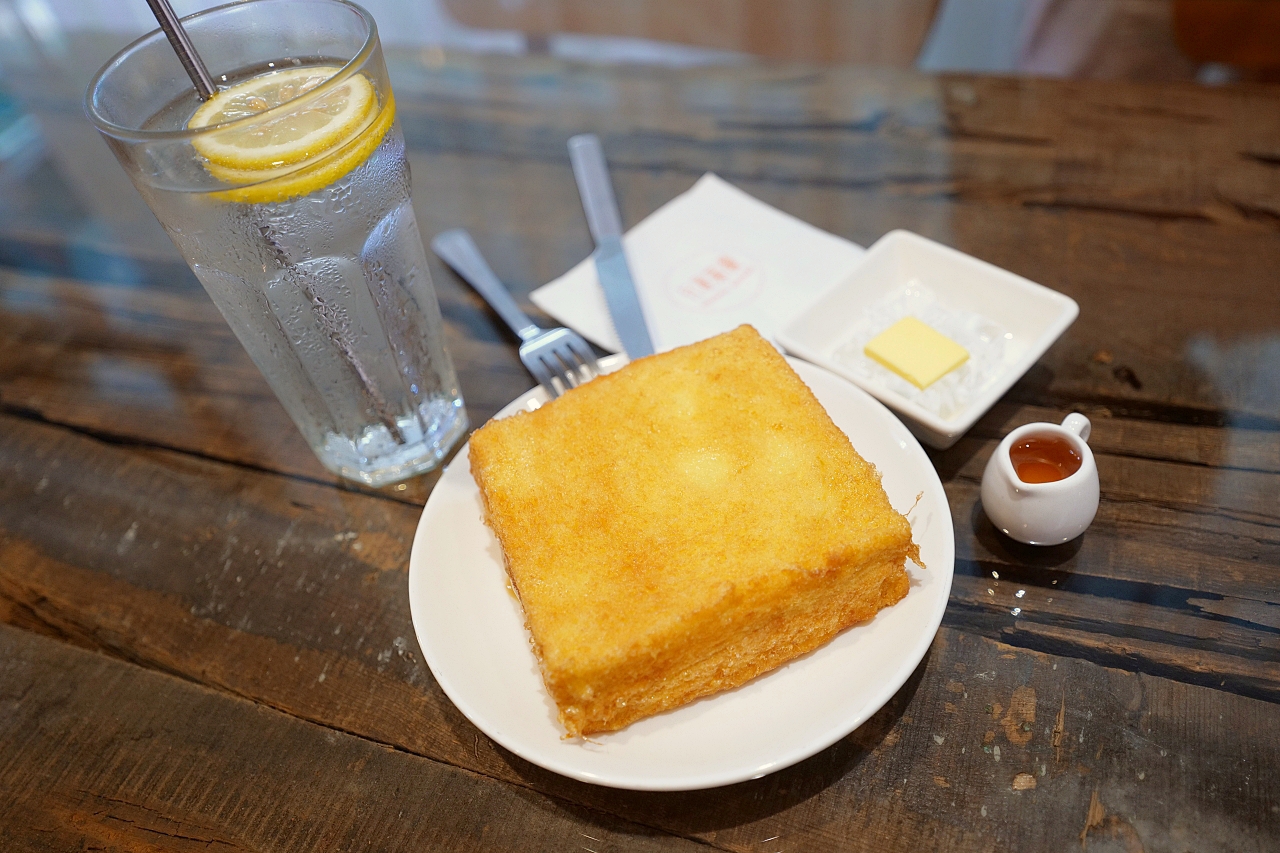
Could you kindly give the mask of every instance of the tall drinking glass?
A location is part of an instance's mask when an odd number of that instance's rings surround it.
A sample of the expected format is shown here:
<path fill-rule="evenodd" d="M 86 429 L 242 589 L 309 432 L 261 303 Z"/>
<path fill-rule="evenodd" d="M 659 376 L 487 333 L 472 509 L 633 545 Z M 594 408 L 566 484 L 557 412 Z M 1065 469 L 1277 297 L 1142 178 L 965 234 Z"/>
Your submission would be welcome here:
<path fill-rule="evenodd" d="M 86 97 L 88 114 L 324 466 L 342 476 L 380 486 L 437 466 L 468 427 L 454 369 L 444 347 L 441 318 L 409 196 L 409 168 L 375 23 L 367 11 L 344 0 L 247 0 L 192 15 L 183 22 L 221 91 L 203 105 L 167 40 L 158 30 L 126 47 L 96 75 Z"/>

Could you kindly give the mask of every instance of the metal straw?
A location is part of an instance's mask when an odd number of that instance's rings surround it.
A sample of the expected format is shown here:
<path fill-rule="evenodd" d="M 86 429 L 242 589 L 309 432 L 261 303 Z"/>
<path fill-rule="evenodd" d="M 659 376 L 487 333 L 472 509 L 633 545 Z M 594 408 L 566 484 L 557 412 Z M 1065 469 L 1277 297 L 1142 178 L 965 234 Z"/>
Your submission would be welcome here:
<path fill-rule="evenodd" d="M 216 91 L 216 87 L 204 63 L 196 51 L 187 33 L 167 0 L 147 0 L 149 6 L 188 75 L 194 85 L 201 100 L 206 102 Z"/>

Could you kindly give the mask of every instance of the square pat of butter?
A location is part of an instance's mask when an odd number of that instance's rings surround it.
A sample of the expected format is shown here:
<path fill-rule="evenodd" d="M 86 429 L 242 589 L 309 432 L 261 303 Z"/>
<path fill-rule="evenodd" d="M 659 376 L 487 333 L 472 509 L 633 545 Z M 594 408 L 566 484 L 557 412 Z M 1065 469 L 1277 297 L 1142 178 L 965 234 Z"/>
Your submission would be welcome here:
<path fill-rule="evenodd" d="M 915 317 L 908 316 L 897 322 L 868 342 L 864 349 L 866 355 L 923 390 L 966 361 L 969 355 L 966 349 Z"/>

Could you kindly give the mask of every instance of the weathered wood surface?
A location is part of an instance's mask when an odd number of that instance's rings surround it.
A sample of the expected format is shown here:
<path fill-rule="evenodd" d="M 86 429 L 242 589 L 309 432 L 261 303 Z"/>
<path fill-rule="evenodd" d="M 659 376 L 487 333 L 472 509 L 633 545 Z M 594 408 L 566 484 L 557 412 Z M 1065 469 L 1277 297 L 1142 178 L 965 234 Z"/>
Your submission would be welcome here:
<path fill-rule="evenodd" d="M 1280 92 L 1262 87 L 1230 90 L 919 77 L 837 69 L 601 70 L 537 60 L 445 58 L 443 66 L 394 66 L 423 232 L 468 226 L 503 279 L 522 295 L 577 262 L 590 248 L 563 146 L 568 135 L 589 128 L 603 134 L 629 225 L 711 170 L 789 212 L 865 244 L 897 226 L 929 235 L 1063 291 L 1081 303 L 1081 319 L 955 448 L 931 454 L 946 488 L 957 533 L 957 573 L 944 628 L 920 671 L 870 724 L 808 762 L 756 782 L 692 795 L 637 795 L 568 782 L 495 747 L 446 700 L 420 658 L 408 612 L 405 571 L 415 523 L 435 476 L 378 491 L 340 483 L 317 464 L 214 308 L 178 259 L 117 246 L 86 247 L 41 222 L 0 218 L 0 621 L 22 630 L 0 630 L 0 789 L 26 792 L 0 808 L 0 833 L 19 849 L 372 848 L 573 849 L 580 832 L 586 849 L 1023 849 L 1268 850 L 1280 845 L 1280 481 L 1280 298 L 1273 283 L 1280 264 Z M 1000 536 L 982 514 L 977 490 L 985 460 L 1009 428 L 1075 410 L 1091 416 L 1104 496 L 1098 518 L 1081 540 L 1053 549 L 1024 548 Z M 433 264 L 448 337 L 475 426 L 531 384 L 498 320 L 452 274 Z M 274 793 L 271 805 L 253 803 L 254 785 Z M 304 775 L 313 794 L 285 790 Z"/>
<path fill-rule="evenodd" d="M 1061 410 L 1002 403 L 952 450 L 933 454 L 952 503 L 960 559 L 952 621 L 1019 644 L 1056 649 L 1069 639 L 1037 635 L 1038 619 L 1049 618 L 1058 625 L 1093 626 L 1095 639 L 1105 640 L 1111 628 L 1173 645 L 1159 652 L 1133 651 L 1139 669 L 1177 675 L 1177 657 L 1189 650 L 1245 657 L 1245 673 L 1229 660 L 1186 658 L 1182 678 L 1205 684 L 1230 680 L 1250 696 L 1279 696 L 1280 545 L 1275 534 L 1280 496 L 1280 431 L 1191 425 L 1114 417 L 1091 406 L 1105 499 L 1088 537 L 1055 550 L 1021 547 L 999 535 L 981 515 L 977 492 L 983 466 L 1001 435 L 1026 421 L 1061 418 Z M 110 441 L 145 444 L 303 477 L 312 482 L 335 482 L 319 466 L 215 311 L 197 291 L 189 299 L 166 293 L 8 274 L 10 302 L 20 307 L 5 333 L 16 338 L 0 355 L 17 361 L 14 380 L 2 385 L 10 412 L 65 424 Z M 486 361 L 514 360 L 507 343 L 461 337 L 463 388 L 485 387 Z M 518 364 L 507 371 L 492 370 L 498 397 L 471 404 L 474 418 L 481 420 L 529 382 Z M 420 504 L 434 476 L 381 491 L 397 500 Z M 44 303 L 49 319 L 21 308 Z M 1112 663 L 1122 663 L 1113 649 L 1097 649 Z M 1098 600 L 1118 602 L 1104 618 Z M 1030 598 L 1014 598 L 1018 580 Z"/>
<path fill-rule="evenodd" d="M 484 776 L 379 746 L 365 739 L 307 723 L 227 695 L 0 626 L 0 782 L 7 793 L 0 805 L 5 850 L 262 851 L 453 850 L 562 850 L 593 846 L 616 850 L 698 850 L 706 847 L 495 781 Z"/>
<path fill-rule="evenodd" d="M 233 848 L 266 835 L 279 849 L 341 849 L 369 826 L 379 831 L 371 849 L 409 849 L 411 832 L 449 840 L 457 850 L 530 819 L 529 798 L 537 824 L 511 848 L 560 850 L 576 834 L 627 839 L 622 849 L 646 849 L 635 837 L 649 831 L 669 836 L 669 850 L 685 837 L 743 853 L 775 840 L 779 849 L 1062 849 L 1079 838 L 1138 840 L 1151 850 L 1200 849 L 1270 850 L 1280 840 L 1275 801 L 1280 782 L 1280 723 L 1272 705 L 1213 690 L 1010 648 L 943 628 L 921 670 L 869 724 L 817 757 L 762 780 L 696 794 L 633 794 L 568 783 L 505 754 L 455 715 L 440 732 L 427 715 L 401 714 L 408 692 L 370 684 L 347 664 L 308 686 L 326 727 L 303 725 L 296 709 L 284 714 L 16 631 L 0 629 L 0 722 L 25 736 L 0 741 L 0 780 L 21 794 L 0 811 L 0 833 L 19 849 L 72 849 L 74 839 L 86 838 L 128 849 L 154 834 Z M 209 627 L 201 646 L 252 645 L 248 632 Z M 342 781 L 340 803 L 297 788 L 325 778 Z M 430 680 L 411 655 L 394 666 Z M 339 719 L 341 706 L 358 709 L 350 730 Z M 392 728 L 390 752 L 375 745 Z M 252 791 L 226 780 L 250 780 Z M 288 683 L 258 688 L 289 690 Z"/>
<path fill-rule="evenodd" d="M 828 808 L 768 797 L 767 816 L 734 833 L 714 825 L 724 806 L 714 793 L 697 795 L 698 809 L 688 812 L 685 799 L 625 795 L 560 780 L 504 753 L 471 727 L 442 695 L 418 657 L 407 613 L 404 574 L 416 506 L 241 467 L 229 475 L 222 464 L 169 451 L 114 445 L 46 425 L 7 418 L 0 455 L 14 466 L 1 472 L 0 613 L 12 624 L 203 684 L 305 720 L 681 835 L 697 834 L 730 849 L 751 850 L 751 832 L 787 830 L 796 842 L 826 843 L 855 829 L 883 841 L 914 820 L 920 842 L 1002 850 L 1005 842 L 1044 844 L 1084 818 L 1095 780 L 1118 786 L 1126 758 L 1072 782 L 1073 800 L 1060 791 L 1035 809 L 1057 815 L 1047 826 L 1017 824 L 1012 811 L 986 831 L 971 831 L 970 814 L 941 811 L 957 824 L 949 830 L 924 817 L 943 804 L 937 791 L 905 816 L 891 792 L 902 786 L 928 786 L 978 773 L 969 796 L 984 790 L 994 798 L 994 774 L 910 754 L 866 776 L 831 771 L 815 783 L 807 774 L 824 756 L 755 787 L 747 804 L 757 806 L 755 788 L 799 786 L 805 800 L 833 786 L 845 791 Z M 997 722 L 984 718 L 986 705 L 1009 707 L 1015 688 L 1050 691 L 1045 675 L 1095 655 L 1081 643 L 1052 658 L 979 642 L 949 629 L 932 654 L 921 686 L 914 686 L 882 718 L 925 716 L 931 722 L 903 739 L 919 750 L 938 734 L 976 753 Z M 981 607 L 1002 620 L 1005 632 L 1027 623 L 1003 612 L 1016 602 L 1054 627 L 1092 620 L 1106 631 L 1078 632 L 1091 643 L 1126 626 L 1099 610 L 1099 595 L 1059 594 L 1052 581 L 1089 582 L 1090 576 L 1063 570 L 1023 599 L 1014 599 L 1008 573 L 1001 599 L 988 604 L 961 573 L 949 621 L 967 628 L 965 612 Z M 1173 635 L 1166 654 L 1176 662 L 1163 675 L 1196 682 L 1185 646 L 1193 629 L 1169 624 L 1170 609 L 1115 598 L 1107 605 L 1144 629 Z M 1185 703 L 1230 704 L 1226 719 L 1249 713 L 1261 727 L 1280 725 L 1273 705 L 1158 679 L 1124 676 L 1166 691 L 1186 691 Z M 1237 661 L 1235 675 L 1263 672 L 1277 656 L 1246 647 L 1274 636 L 1216 631 L 1205 623 L 1199 637 Z M 1143 809 L 1145 786 L 1119 788 L 1102 798 L 1127 825 L 1166 826 L 1170 818 Z M 1270 730 L 1223 752 L 1221 744 L 1183 744 L 1184 752 L 1232 765 L 1280 742 Z M 1265 848 L 1279 826 L 1262 807 L 1230 831 Z M 985 674 L 970 686 L 983 703 L 959 704 L 947 689 L 957 664 Z M 1091 687 L 1072 708 L 1079 725 L 1106 718 Z M 1199 765 L 1162 777 L 1164 784 L 1204 786 Z M 1082 685 L 1122 676 L 1091 664 L 1075 672 Z M 854 734 L 855 755 L 876 749 L 875 727 Z M 1109 738 L 1123 743 L 1134 722 L 1112 719 Z M 1188 711 L 1156 700 L 1149 712 L 1177 716 Z M 1041 661 L 1040 671 L 1014 672 L 1010 660 Z M 997 800 L 978 798 L 967 803 L 995 811 Z M 1006 770 L 1013 760 L 1008 745 L 1001 747 Z M 656 801 L 672 812 L 655 820 Z M 1057 711 L 1039 708 L 1039 721 Z M 1056 609 L 1043 602 L 1058 595 Z"/>

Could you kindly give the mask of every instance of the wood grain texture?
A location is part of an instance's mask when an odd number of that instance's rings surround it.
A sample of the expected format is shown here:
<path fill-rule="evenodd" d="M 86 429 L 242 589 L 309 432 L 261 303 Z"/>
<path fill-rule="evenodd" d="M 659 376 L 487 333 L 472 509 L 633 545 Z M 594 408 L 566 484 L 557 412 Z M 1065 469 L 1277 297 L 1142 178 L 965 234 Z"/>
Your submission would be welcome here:
<path fill-rule="evenodd" d="M 49 199 L 50 219 L 13 221 L 0 209 L 0 622 L 0 740 L 0 789 L 23 793 L 0 803 L 0 832 L 24 849 L 479 849 L 562 849 L 606 826 L 609 849 L 846 850 L 1270 850 L 1280 845 L 1280 669 L 1280 361 L 1279 91 L 1262 86 L 1229 90 L 952 77 L 843 68 L 598 69 L 541 58 L 469 57 L 430 52 L 391 56 L 413 171 L 415 208 L 424 234 L 464 225 L 518 298 L 577 263 L 591 249 L 563 143 L 586 128 L 602 134 L 628 226 L 713 170 L 778 208 L 865 245 L 896 226 L 915 230 L 1065 292 L 1082 305 L 1079 321 L 961 442 L 931 456 L 946 489 L 956 531 L 957 572 L 944 627 L 924 663 L 887 706 L 856 733 L 794 768 L 723 790 L 661 796 L 610 791 L 556 777 L 493 745 L 443 697 L 413 640 L 404 575 L 416 522 L 436 475 L 379 491 L 342 483 L 321 468 L 181 260 L 136 245 L 84 244 L 74 200 Z M 1074 409 L 1090 416 L 1103 493 L 1098 517 L 1084 537 L 1059 548 L 1020 547 L 993 529 L 978 500 L 981 471 L 1002 435 L 1023 422 L 1060 419 Z M 475 427 L 532 384 L 501 324 L 455 276 L 431 260 L 448 339 Z M 60 192 L 51 181 L 23 189 L 32 199 Z M 390 811 L 401 790 L 416 811 Z"/>
<path fill-rule="evenodd" d="M 1275 379 L 1264 369 L 1280 303 L 1270 281 L 1279 261 L 1276 93 L 1264 86 L 1212 92 L 1195 87 L 927 77 L 863 69 L 740 68 L 687 71 L 586 69 L 550 60 L 448 57 L 440 68 L 403 56 L 393 65 L 414 175 L 416 213 L 425 234 L 460 225 L 471 229 L 499 273 L 520 295 L 564 271 L 591 249 L 563 148 L 567 137 L 587 126 L 603 135 L 627 224 L 638 220 L 713 170 L 766 201 L 833 232 L 867 244 L 895 226 L 910 228 L 1062 291 L 1082 304 L 1081 318 L 1012 394 L 1017 401 L 1044 406 L 1094 404 L 1125 414 L 1168 421 L 1277 428 Z M 456 360 L 503 381 L 463 383 L 479 422 L 527 386 L 503 331 L 451 274 L 432 263 Z M 20 400 L 33 392 L 19 387 L 10 392 Z"/>
<path fill-rule="evenodd" d="M 748 851 L 777 840 L 783 849 L 879 850 L 886 846 L 965 850 L 1060 849 L 1082 830 L 1096 841 L 1135 839 L 1147 850 L 1268 850 L 1277 842 L 1280 820 L 1271 808 L 1277 792 L 1276 718 L 1267 704 L 1005 647 L 943 631 L 920 674 L 872 721 L 825 753 L 775 776 L 713 792 L 644 795 L 572 785 L 534 771 L 523 774 L 535 786 L 561 789 L 553 799 L 295 719 L 191 684 L 6 628 L 0 628 L 0 715 L 10 736 L 0 743 L 0 779 L 17 794 L 0 807 L 10 849 L 264 849 L 403 849 L 426 842 L 433 849 L 473 849 L 477 843 L 536 851 L 589 836 L 588 849 L 694 849 L 676 836 L 696 836 L 721 849 Z M 1101 801 L 1107 821 L 1089 828 L 1090 802 Z M 634 814 L 636 824 L 600 813 Z"/>
<path fill-rule="evenodd" d="M 1193 622 L 1212 635 L 1222 618 L 1247 622 L 1266 678 L 1242 687 L 1251 695 L 1274 696 L 1274 668 L 1264 658 L 1274 646 L 1280 552 L 1275 535 L 1280 432 L 1173 424 L 1114 417 L 1092 406 L 1104 499 L 1096 523 L 1082 540 L 1060 549 L 1023 548 L 999 535 L 980 512 L 977 490 L 981 472 L 1000 435 L 1034 418 L 1060 419 L 1063 411 L 1006 404 L 993 411 L 956 448 L 933 456 L 948 488 L 963 573 L 984 575 L 995 570 L 1026 581 L 1033 598 L 1018 602 L 997 582 L 993 589 L 1006 592 L 978 606 L 1001 617 L 994 623 L 982 617 L 988 636 L 1003 636 L 1007 613 L 1018 606 L 1032 619 L 1035 596 L 1065 580 L 1087 597 L 1078 600 L 1083 615 L 1093 597 L 1159 600 L 1146 619 L 1164 620 L 1172 609 L 1211 619 Z M 16 362 L 5 399 L 10 405 L 112 441 L 167 447 L 263 469 L 275 468 L 320 483 L 337 482 L 320 468 L 212 308 L 198 292 L 189 298 L 132 289 L 118 296 L 108 320 L 84 321 L 83 342 L 70 341 L 63 352 L 74 359 L 73 376 L 50 376 L 46 373 L 59 359 L 56 343 L 45 343 L 41 333 L 55 334 L 51 321 L 43 325 L 22 317 L 5 332 L 23 343 L 0 351 Z M 77 306 L 99 295 L 94 285 L 14 276 L 11 294 L 33 304 L 42 293 L 51 309 L 73 320 L 61 328 L 78 329 Z M 158 399 L 162 370 L 181 377 L 184 369 L 172 353 L 194 350 L 186 380 Z M 406 491 L 382 490 L 390 496 L 417 506 L 435 477 L 415 480 Z M 1212 643 L 1187 626 L 1187 644 Z M 247 407 L 242 388 L 255 388 L 256 407 Z M 462 377 L 477 376 L 483 369 L 467 363 Z M 1209 675 L 1186 672 L 1195 683 L 1208 683 Z M 1159 633 L 1176 640 L 1179 633 L 1163 626 Z M 1213 611 L 1191 601 L 1219 602 Z M 524 383 L 522 368 L 515 368 L 514 383 Z M 490 347 L 511 355 L 503 343 Z M 1163 663 L 1158 672 L 1177 675 Z M 254 422 L 255 412 L 271 420 Z"/>
<path fill-rule="evenodd" d="M 236 469 L 170 452 L 96 444 L 98 440 L 10 418 L 1 457 L 24 462 L 5 471 L 0 532 L 0 601 L 6 621 L 240 697 L 309 721 L 661 830 L 745 852 L 777 832 L 797 843 L 867 850 L 899 836 L 940 849 L 1007 849 L 1008 844 L 1044 847 L 1078 829 L 1095 786 L 1113 814 L 1142 837 L 1197 838 L 1201 849 L 1237 849 L 1176 815 L 1201 815 L 1217 829 L 1265 849 L 1277 831 L 1266 805 L 1274 800 L 1265 769 L 1248 770 L 1257 804 L 1223 825 L 1205 785 L 1241 784 L 1240 762 L 1268 762 L 1266 750 L 1277 748 L 1275 706 L 1161 678 L 1109 670 L 1076 658 L 1093 657 L 1105 634 L 1076 629 L 1077 639 L 1053 637 L 1067 657 L 1031 653 L 946 629 L 923 667 L 887 709 L 840 745 L 788 771 L 726 791 L 661 797 L 613 792 L 561 779 L 497 748 L 460 716 L 434 683 L 410 634 L 403 570 L 417 509 L 402 503 L 246 469 Z M 1045 702 L 1072 689 L 1073 735 L 1085 732 L 1093 754 L 1074 746 L 1052 766 L 1062 779 L 1053 787 L 1036 773 L 1050 774 L 1043 732 L 1031 739 L 1043 752 L 1018 751 L 1022 720 L 1000 740 L 984 743 L 987 731 L 1005 732 L 994 706 L 1011 707 L 1018 688 L 1030 688 Z M 1201 714 L 1200 730 L 1182 744 L 1180 771 L 1165 774 L 1151 801 L 1177 807 L 1153 811 L 1129 768 L 1156 755 L 1124 746 L 1153 715 L 1170 727 L 1189 713 Z M 1086 595 L 1058 598 L 1059 617 L 1048 623 L 1005 618 L 1014 643 L 1036 627 L 1061 631 L 1074 620 L 1105 618 Z M 1056 816 L 1046 824 L 1016 818 L 1028 790 L 1011 787 L 1022 772 L 1047 789 L 1034 813 Z M 1252 719 L 1263 730 L 1224 745 L 1212 716 Z M 1234 654 L 1242 673 L 1248 660 L 1237 648 L 1252 635 L 1207 633 L 1222 658 Z M 1196 676 L 1184 654 L 1168 671 L 1186 681 Z M 1150 690 L 1177 699 L 1145 704 L 1138 698 Z M 960 577 L 953 609 L 971 600 Z M 94 525 L 71 523 L 91 505 Z M 964 750 L 938 751 L 935 735 Z M 987 825 L 971 814 L 985 807 L 993 819 Z M 1033 598 L 1027 610 L 1055 615 Z M 1000 745 L 1001 764 L 983 749 Z M 1057 711 L 1039 706 L 1036 721 Z"/>
<path fill-rule="evenodd" d="M 1214 92 L 1191 86 L 1160 87 L 958 77 L 938 79 L 863 69 L 711 69 L 692 74 L 647 70 L 607 73 L 568 70 L 548 78 L 528 66 L 460 62 L 445 73 L 402 65 L 399 85 L 422 93 L 402 122 L 416 152 L 416 179 L 447 181 L 433 196 L 452 206 L 429 213 L 480 229 L 483 243 L 501 256 L 513 242 L 518 262 L 499 271 L 530 287 L 557 275 L 589 250 L 563 154 L 564 139 L 585 125 L 602 134 L 627 223 L 635 222 L 711 170 L 771 204 L 827 230 L 867 244 L 894 227 L 909 228 L 1059 290 L 1082 304 L 1081 317 L 1014 393 L 1021 402 L 1058 406 L 1086 402 L 1165 421 L 1276 425 L 1277 396 L 1271 375 L 1261 368 L 1280 309 L 1270 278 L 1280 259 L 1276 230 L 1276 92 L 1263 87 Z M 465 193 L 469 161 L 487 161 L 477 194 Z M 444 95 L 462 76 L 471 98 L 461 103 Z M 520 201 L 498 211 L 502 197 L 539 200 L 537 216 Z M 538 263 L 546 243 L 574 247 Z M 1099 352 L 1111 353 L 1109 364 L 1093 360 Z"/>
<path fill-rule="evenodd" d="M 423 504 L 439 475 L 436 471 L 402 484 L 377 490 L 342 480 L 322 467 L 214 306 L 191 276 L 185 285 L 134 287 L 31 274 L 0 268 L 1 315 L 6 321 L 0 333 L 0 410 L 39 421 L 57 423 L 114 442 L 169 448 L 209 458 Z M 451 318 L 461 315 L 483 325 L 476 312 L 477 297 L 454 282 L 441 293 L 448 347 L 458 369 L 473 426 L 477 426 L 533 384 L 514 351 L 495 328 L 488 337 L 460 328 Z"/>
<path fill-rule="evenodd" d="M 705 850 L 707 846 L 659 833 L 376 744 L 178 680 L 5 627 L 0 629 L 0 784 L 7 793 L 0 805 L 5 851 L 91 850 L 112 851 L 300 851 L 521 849 L 526 850 Z"/>

